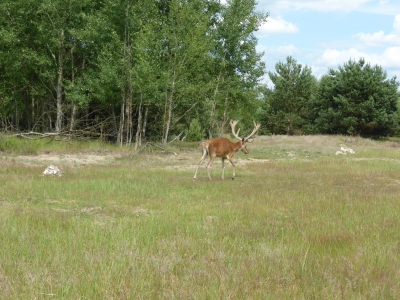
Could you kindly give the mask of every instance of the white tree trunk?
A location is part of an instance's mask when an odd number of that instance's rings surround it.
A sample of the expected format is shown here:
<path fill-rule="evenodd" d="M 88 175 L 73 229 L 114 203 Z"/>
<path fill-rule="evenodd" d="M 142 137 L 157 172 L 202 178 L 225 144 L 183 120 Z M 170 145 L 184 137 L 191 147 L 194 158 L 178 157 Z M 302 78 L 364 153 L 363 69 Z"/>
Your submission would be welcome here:
<path fill-rule="evenodd" d="M 57 76 L 56 97 L 57 115 L 55 127 L 56 132 L 60 132 L 62 130 L 63 124 L 63 118 L 62 101 L 62 97 L 63 91 L 62 87 L 63 75 L 63 64 L 64 54 L 63 43 L 64 31 L 62 30 L 60 34 L 61 35 L 61 39 L 59 52 L 58 57 L 58 72 Z"/>

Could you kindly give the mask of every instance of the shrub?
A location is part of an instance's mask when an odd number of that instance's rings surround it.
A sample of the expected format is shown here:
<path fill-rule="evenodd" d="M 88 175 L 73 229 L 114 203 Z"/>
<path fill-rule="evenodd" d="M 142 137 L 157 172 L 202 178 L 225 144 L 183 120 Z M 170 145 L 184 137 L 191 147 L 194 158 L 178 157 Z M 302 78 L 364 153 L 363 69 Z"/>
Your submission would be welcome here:
<path fill-rule="evenodd" d="M 198 120 L 199 119 L 193 119 L 190 124 L 189 127 L 187 138 L 187 141 L 198 141 L 202 139 L 203 139 L 203 132 L 200 124 Z"/>

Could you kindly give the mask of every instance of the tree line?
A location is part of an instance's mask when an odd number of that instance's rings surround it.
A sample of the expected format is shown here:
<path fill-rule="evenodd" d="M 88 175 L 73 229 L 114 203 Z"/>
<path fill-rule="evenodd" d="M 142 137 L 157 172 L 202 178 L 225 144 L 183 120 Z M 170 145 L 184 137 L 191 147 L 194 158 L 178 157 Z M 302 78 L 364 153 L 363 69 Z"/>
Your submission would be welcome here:
<path fill-rule="evenodd" d="M 257 42 L 254 33 L 266 19 L 268 15 L 255 11 L 255 0 L 230 0 L 226 5 L 217 0 L 78 0 L 5 0 L 0 3 L 0 97 L 1 104 L 0 117 L 3 130 L 24 130 L 97 135 L 113 140 L 120 144 L 139 144 L 143 138 L 166 141 L 186 130 L 191 120 L 199 119 L 208 138 L 219 134 L 232 116 L 250 116 L 259 98 L 259 82 L 265 66 L 255 48 Z"/>
<path fill-rule="evenodd" d="M 388 79 L 385 71 L 379 65 L 372 66 L 362 58 L 358 60 L 350 60 L 336 69 L 330 69 L 319 81 L 313 76 L 309 67 L 304 67 L 291 57 L 287 57 L 286 62 L 280 62 L 276 64 L 276 72 L 269 72 L 269 77 L 274 84 L 274 88 L 265 90 L 265 102 L 259 116 L 264 122 L 268 131 L 273 133 L 288 134 L 334 134 L 355 135 L 378 138 L 393 135 L 400 135 L 400 114 L 399 107 L 400 95 L 398 89 L 400 84 L 395 77 Z"/>
<path fill-rule="evenodd" d="M 257 40 L 254 34 L 268 18 L 268 13 L 256 11 L 256 0 L 228 0 L 225 5 L 218 0 L 66 0 L 5 0 L 0 3 L 0 123 L 2 132 L 24 132 L 51 133 L 73 137 L 94 137 L 110 140 L 122 145 L 140 145 L 144 139 L 167 142 L 177 138 L 196 140 L 219 136 L 224 133 L 231 119 L 240 119 L 244 129 L 251 128 L 253 119 L 262 122 L 263 132 L 276 134 L 319 133 L 334 133 L 376 135 L 397 134 L 399 122 L 397 107 L 398 96 L 396 79 L 387 79 L 384 71 L 378 66 L 372 67 L 363 61 L 347 63 L 337 71 L 332 70 L 318 81 L 311 73 L 311 68 L 303 67 L 290 57 L 276 65 L 276 73 L 267 73 L 275 87 L 269 88 L 261 82 L 266 70 L 261 54 L 256 51 Z"/>

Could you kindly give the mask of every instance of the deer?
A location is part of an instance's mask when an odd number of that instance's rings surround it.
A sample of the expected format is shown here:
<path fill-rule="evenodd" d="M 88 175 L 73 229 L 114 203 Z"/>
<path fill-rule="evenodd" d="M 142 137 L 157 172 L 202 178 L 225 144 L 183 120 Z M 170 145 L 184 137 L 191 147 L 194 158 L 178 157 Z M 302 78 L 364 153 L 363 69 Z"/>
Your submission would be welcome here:
<path fill-rule="evenodd" d="M 205 141 L 201 143 L 203 153 L 201 158 L 196 168 L 194 176 L 192 181 L 195 181 L 197 177 L 197 173 L 199 168 L 204 161 L 208 155 L 210 159 L 207 165 L 208 178 L 211 182 L 210 167 L 216 157 L 221 158 L 222 162 L 222 178 L 224 181 L 224 175 L 225 165 L 224 163 L 225 159 L 229 160 L 233 168 L 232 180 L 236 179 L 235 178 L 235 165 L 233 161 L 233 157 L 236 152 L 241 151 L 245 154 L 250 153 L 247 149 L 247 144 L 251 139 L 251 143 L 254 139 L 254 136 L 260 128 L 260 124 L 256 124 L 253 120 L 254 128 L 250 135 L 243 138 L 239 137 L 240 127 L 235 133 L 235 128 L 238 122 L 231 120 L 230 124 L 233 136 L 240 141 L 235 142 L 231 142 L 228 138 L 218 138 Z"/>

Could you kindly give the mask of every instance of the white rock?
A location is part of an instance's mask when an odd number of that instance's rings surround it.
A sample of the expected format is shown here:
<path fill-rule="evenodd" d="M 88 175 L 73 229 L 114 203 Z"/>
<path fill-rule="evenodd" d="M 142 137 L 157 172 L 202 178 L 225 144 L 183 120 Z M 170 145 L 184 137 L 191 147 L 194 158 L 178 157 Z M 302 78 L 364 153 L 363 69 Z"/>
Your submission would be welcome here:
<path fill-rule="evenodd" d="M 44 170 L 43 175 L 55 175 L 62 176 L 62 174 L 60 170 L 57 166 L 51 165 L 49 166 Z"/>

